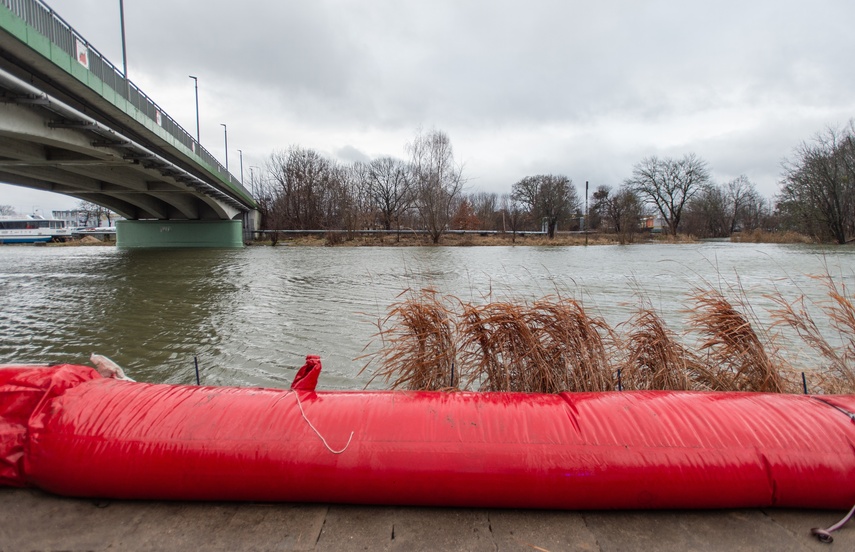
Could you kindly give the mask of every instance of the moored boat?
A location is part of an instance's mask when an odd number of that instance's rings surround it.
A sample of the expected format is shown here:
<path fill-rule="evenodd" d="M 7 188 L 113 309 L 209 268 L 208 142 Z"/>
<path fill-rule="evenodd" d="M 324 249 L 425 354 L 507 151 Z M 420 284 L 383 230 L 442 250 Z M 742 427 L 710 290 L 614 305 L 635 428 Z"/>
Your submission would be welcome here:
<path fill-rule="evenodd" d="M 71 233 L 64 220 L 58 219 L 45 219 L 31 214 L 24 217 L 0 217 L 0 244 L 29 243 L 40 243 L 52 241 L 61 241 L 71 238 Z"/>

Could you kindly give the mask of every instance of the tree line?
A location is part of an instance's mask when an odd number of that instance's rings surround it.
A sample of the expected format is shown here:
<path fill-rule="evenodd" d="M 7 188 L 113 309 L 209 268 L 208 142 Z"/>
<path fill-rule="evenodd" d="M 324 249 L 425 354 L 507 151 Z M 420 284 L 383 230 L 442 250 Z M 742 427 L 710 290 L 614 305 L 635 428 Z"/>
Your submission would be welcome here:
<path fill-rule="evenodd" d="M 713 182 L 707 162 L 691 152 L 679 158 L 650 156 L 634 164 L 631 175 L 616 187 L 601 184 L 581 195 L 572 180 L 564 175 L 546 174 L 527 176 L 512 185 L 509 194 L 465 190 L 464 166 L 456 160 L 449 135 L 441 130 L 420 131 L 405 147 L 406 159 L 385 157 L 343 165 L 300 145 L 271 154 L 256 192 L 266 230 L 335 230 L 349 232 L 380 230 L 402 233 L 415 230 L 425 233 L 437 244 L 448 230 L 468 230 L 516 233 L 542 231 L 552 239 L 558 231 L 597 231 L 615 234 L 621 242 L 631 242 L 640 231 L 660 230 L 674 236 L 682 232 L 701 238 L 730 236 L 736 232 L 761 230 L 766 232 L 793 231 L 824 241 L 845 243 L 855 236 L 855 125 L 851 123 L 843 129 L 827 129 L 799 145 L 783 164 L 779 194 L 770 200 L 761 196 L 752 182 L 744 175 L 723 183 Z"/>

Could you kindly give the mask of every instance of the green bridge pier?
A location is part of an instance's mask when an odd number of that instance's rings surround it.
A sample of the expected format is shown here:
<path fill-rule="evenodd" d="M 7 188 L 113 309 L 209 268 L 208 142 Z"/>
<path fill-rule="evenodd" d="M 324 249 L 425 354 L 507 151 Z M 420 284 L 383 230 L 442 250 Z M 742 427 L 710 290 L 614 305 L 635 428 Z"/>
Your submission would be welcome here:
<path fill-rule="evenodd" d="M 244 241 L 242 220 L 118 220 L 116 224 L 116 246 L 123 249 L 140 248 L 184 248 L 188 247 L 235 248 L 243 247 Z"/>

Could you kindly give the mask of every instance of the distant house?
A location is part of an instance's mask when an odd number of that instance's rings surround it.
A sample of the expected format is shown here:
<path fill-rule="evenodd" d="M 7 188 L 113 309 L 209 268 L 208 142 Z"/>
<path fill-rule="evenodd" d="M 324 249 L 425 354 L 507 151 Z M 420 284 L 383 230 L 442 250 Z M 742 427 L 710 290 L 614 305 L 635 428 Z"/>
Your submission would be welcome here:
<path fill-rule="evenodd" d="M 640 224 L 641 229 L 654 233 L 661 233 L 666 226 L 664 219 L 659 215 L 649 215 L 641 217 Z"/>
<path fill-rule="evenodd" d="M 79 210 L 75 210 L 52 211 L 53 218 L 64 220 L 67 228 L 96 227 L 103 227 L 114 226 L 116 221 L 122 218 L 112 212 L 109 221 L 105 212 L 100 214 L 99 220 L 95 220 L 96 216 L 91 211 Z"/>
<path fill-rule="evenodd" d="M 51 212 L 54 219 L 60 219 L 65 221 L 65 226 L 68 228 L 76 228 L 84 225 L 86 218 L 86 211 L 74 210 L 55 211 L 57 210 Z"/>

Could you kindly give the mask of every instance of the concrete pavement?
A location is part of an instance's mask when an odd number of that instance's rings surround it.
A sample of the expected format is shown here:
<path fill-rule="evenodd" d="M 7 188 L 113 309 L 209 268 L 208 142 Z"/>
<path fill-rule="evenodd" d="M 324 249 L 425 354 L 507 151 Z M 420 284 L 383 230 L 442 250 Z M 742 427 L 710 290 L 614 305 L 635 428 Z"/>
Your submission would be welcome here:
<path fill-rule="evenodd" d="M 162 502 L 158 501 L 101 501 L 55 497 L 37 490 L 0 488 L 0 551 L 159 551 L 163 550 L 240 551 L 338 551 L 342 550 L 425 551 L 432 550 L 497 551 L 683 551 L 855 551 L 855 520 L 834 535 L 834 544 L 822 544 L 809 533 L 811 527 L 827 527 L 838 521 L 846 512 L 806 510 L 762 510 L 581 512 L 295 504 Z"/>

